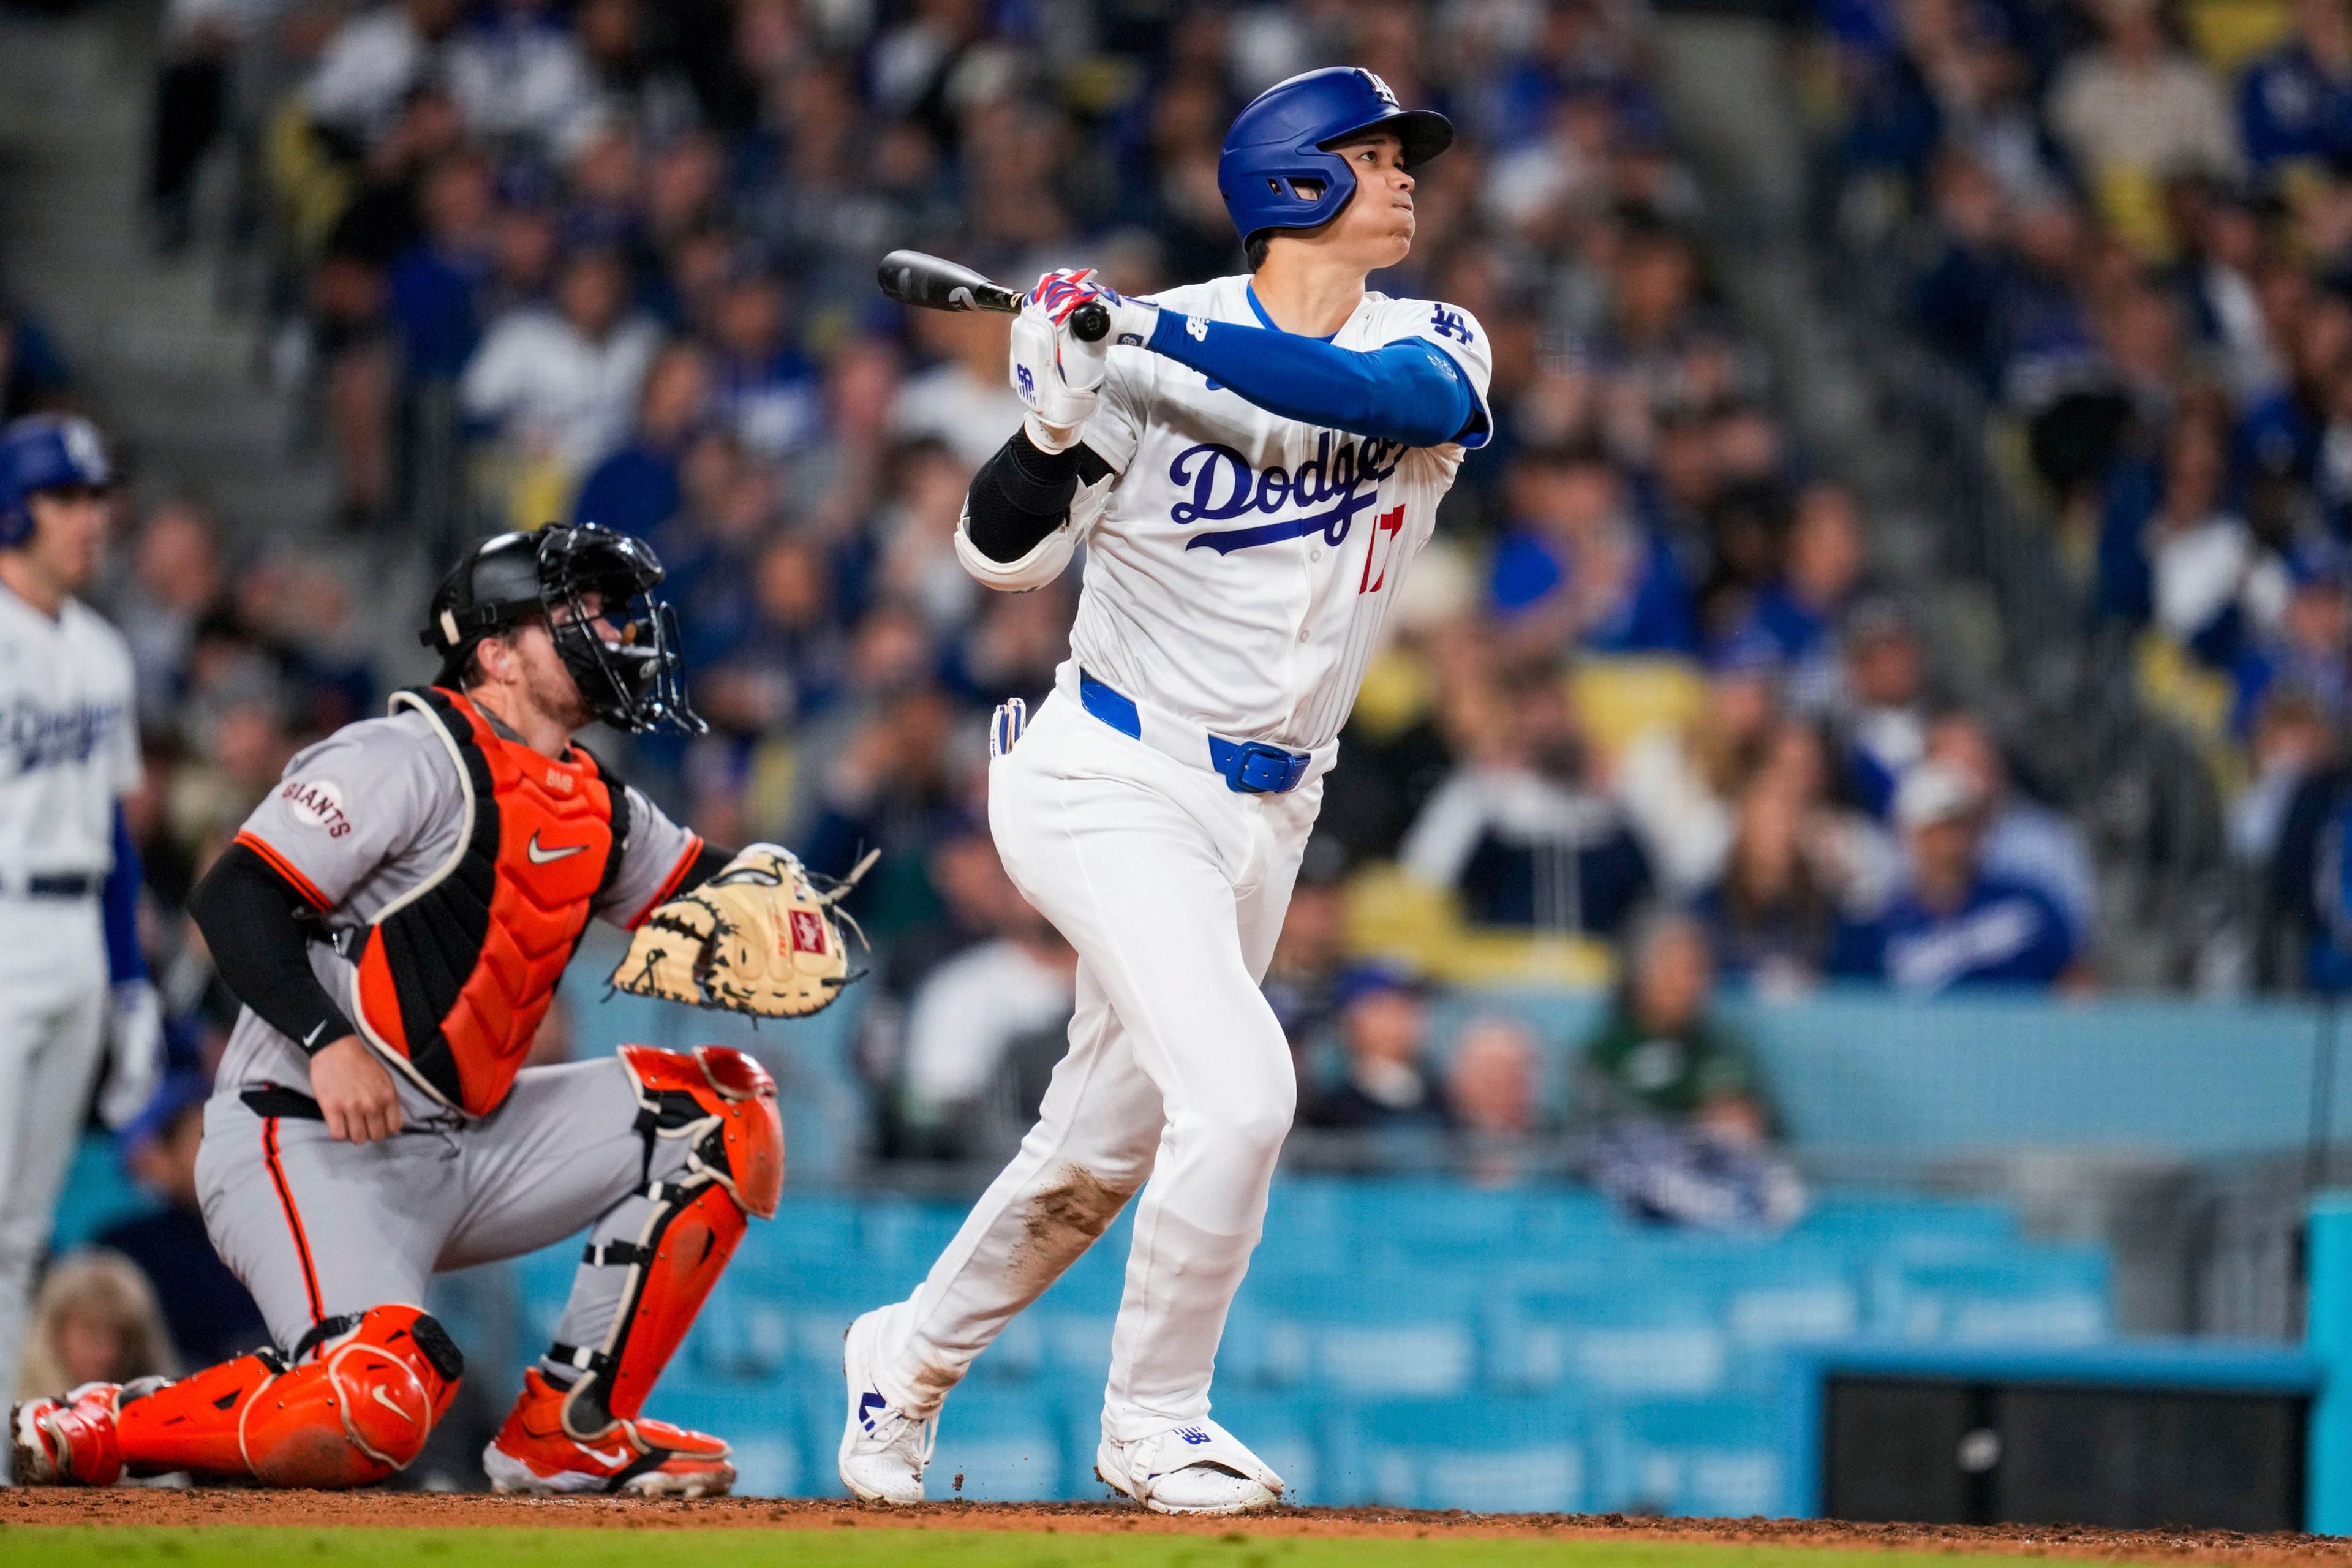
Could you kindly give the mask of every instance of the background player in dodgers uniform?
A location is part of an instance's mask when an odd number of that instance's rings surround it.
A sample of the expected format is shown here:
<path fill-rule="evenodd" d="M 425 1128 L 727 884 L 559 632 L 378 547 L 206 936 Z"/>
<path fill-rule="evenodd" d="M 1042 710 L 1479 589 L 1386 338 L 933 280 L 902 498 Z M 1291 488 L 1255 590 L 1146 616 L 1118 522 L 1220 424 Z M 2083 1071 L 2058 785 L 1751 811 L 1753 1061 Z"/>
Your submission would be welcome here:
<path fill-rule="evenodd" d="M 732 1483 L 727 1444 L 636 1414 L 754 1214 L 773 1214 L 783 1169 L 773 1084 L 751 1058 L 708 1046 L 689 1055 L 625 1046 L 618 1058 L 517 1071 L 590 914 L 641 930 L 625 971 L 677 931 L 676 916 L 747 876 L 774 886 L 781 852 L 757 845 L 731 862 L 605 773 L 571 737 L 595 716 L 634 730 L 688 724 L 655 559 L 640 543 L 595 528 L 552 528 L 478 545 L 441 586 L 425 637 L 445 659 L 435 686 L 399 696 L 390 717 L 354 724 L 300 754 L 196 890 L 191 904 L 222 974 L 244 1003 L 208 1108 L 197 1175 L 210 1237 L 260 1303 L 277 1346 L 163 1384 L 94 1385 L 20 1406 L 10 1423 L 22 1480 L 108 1484 L 127 1469 L 329 1488 L 377 1480 L 413 1459 L 456 1391 L 463 1357 L 420 1303 L 431 1273 L 532 1250 L 593 1226 L 559 1332 L 484 1458 L 500 1490 L 718 1492 Z M 613 624 L 638 599 L 647 610 L 625 634 Z"/>
<path fill-rule="evenodd" d="M 93 576 L 109 514 L 110 466 L 94 428 L 81 419 L 36 416 L 0 428 L 0 694 L 6 731 L 0 737 L 0 1373 L 15 1376 L 30 1285 L 110 1035 L 113 1058 L 100 1109 L 110 1125 L 126 1123 L 152 1096 L 161 1071 L 161 1012 L 136 940 L 137 866 L 122 827 L 120 798 L 138 785 L 141 763 L 131 709 L 131 661 L 120 634 L 74 596 Z"/>
<path fill-rule="evenodd" d="M 973 482 L 957 549 L 973 576 L 997 589 L 1031 589 L 1057 576 L 1082 538 L 1088 552 L 1070 661 L 1025 735 L 1018 709 L 1001 714 L 990 784 L 992 828 L 1013 879 L 1078 951 L 1077 1010 L 1037 1124 L 912 1298 L 858 1318 L 845 1344 L 849 1410 L 839 1458 L 844 1483 L 868 1500 L 918 1501 L 940 1404 L 977 1354 L 1143 1190 L 1114 1343 L 1097 1468 L 1107 1483 L 1162 1512 L 1234 1512 L 1272 1504 L 1283 1482 L 1208 1415 L 1212 1368 L 1227 1310 L 1261 1229 L 1268 1185 L 1295 1104 L 1295 1081 L 1284 1035 L 1259 990 L 1341 729 L 1405 568 L 1425 542 L 1465 448 L 1487 438 L 1488 346 L 1477 323 L 1455 307 L 1366 292 L 1366 275 L 1403 258 L 1413 234 L 1411 169 L 1445 149 L 1452 129 L 1438 114 L 1404 110 L 1370 72 L 1331 68 L 1282 82 L 1244 109 L 1224 142 L 1219 184 L 1250 251 L 1255 273 L 1170 290 L 1154 301 L 1119 300 L 1082 274 L 1048 274 L 1014 325 L 1013 374 L 1030 416 Z M 1080 343 L 1062 323 L 1088 298 L 1110 308 L 1114 347 Z"/>

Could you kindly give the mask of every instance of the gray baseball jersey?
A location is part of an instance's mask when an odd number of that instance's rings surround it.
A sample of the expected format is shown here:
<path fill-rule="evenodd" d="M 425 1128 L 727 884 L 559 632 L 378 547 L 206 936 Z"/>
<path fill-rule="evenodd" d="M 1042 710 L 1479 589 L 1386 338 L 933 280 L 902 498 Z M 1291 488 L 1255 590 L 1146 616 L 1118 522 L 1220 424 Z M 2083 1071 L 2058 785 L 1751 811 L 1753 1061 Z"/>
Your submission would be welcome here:
<path fill-rule="evenodd" d="M 197 1179 L 207 1229 L 221 1256 L 254 1294 L 278 1344 L 289 1347 L 316 1321 L 388 1302 L 421 1303 L 431 1273 L 533 1251 L 590 1225 L 600 1243 L 636 1238 L 650 1207 L 641 1183 L 678 1177 L 687 1154 L 670 1140 L 650 1148 L 636 1123 L 637 1098 L 622 1062 L 610 1059 L 523 1070 L 496 1111 L 473 1119 L 430 1097 L 411 1074 L 394 1072 L 404 1118 L 402 1133 L 361 1146 L 332 1140 L 322 1123 L 259 1091 L 271 1084 L 301 1092 L 310 1081 L 304 1051 L 247 1009 L 233 1032 L 208 1113 Z M 410 710 L 350 726 L 298 755 L 238 837 L 300 888 L 331 931 L 364 927 L 452 863 L 467 822 L 458 762 L 427 715 Z M 623 926 L 634 924 L 677 883 L 702 844 L 632 789 L 620 867 L 593 912 Z M 624 1300 L 626 1268 L 583 1262 L 562 1322 L 567 1343 L 601 1344 Z M 353 965 L 323 942 L 310 949 L 313 972 L 332 997 L 351 997 Z"/>
<path fill-rule="evenodd" d="M 275 792 L 251 814 L 238 836 L 305 893 L 331 931 L 362 928 L 449 865 L 465 830 L 464 785 L 457 763 L 431 717 L 406 709 L 389 717 L 353 723 L 293 758 Z M 640 793 L 629 787 L 628 827 L 618 873 L 593 908 L 598 918 L 632 927 L 677 883 L 701 848 L 699 838 L 665 816 Z M 308 1083 L 308 1059 L 299 1046 L 246 1009 L 234 1028 L 217 1079 L 225 1095 L 265 1080 L 297 1088 Z M 352 993 L 353 965 L 331 946 L 319 942 L 309 952 L 313 972 L 331 997 L 347 1004 Z M 395 1073 L 424 1115 L 445 1110 Z"/>

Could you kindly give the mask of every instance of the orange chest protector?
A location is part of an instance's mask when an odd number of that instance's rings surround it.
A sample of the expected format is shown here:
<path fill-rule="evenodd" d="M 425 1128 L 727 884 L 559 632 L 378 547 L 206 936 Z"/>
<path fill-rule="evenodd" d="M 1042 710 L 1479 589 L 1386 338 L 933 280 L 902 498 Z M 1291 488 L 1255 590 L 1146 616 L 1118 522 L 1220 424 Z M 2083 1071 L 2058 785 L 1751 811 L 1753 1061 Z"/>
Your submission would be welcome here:
<path fill-rule="evenodd" d="M 580 749 L 560 762 L 500 735 L 466 697 L 436 687 L 397 693 L 393 705 L 422 711 L 435 723 L 457 768 L 465 820 L 457 848 L 426 880 L 393 903 L 368 927 L 356 962 L 354 1017 L 377 1047 L 405 1063 L 412 1077 L 441 1100 L 471 1115 L 485 1114 L 503 1102 L 589 919 L 593 901 L 616 877 L 628 832 L 626 792 Z"/>

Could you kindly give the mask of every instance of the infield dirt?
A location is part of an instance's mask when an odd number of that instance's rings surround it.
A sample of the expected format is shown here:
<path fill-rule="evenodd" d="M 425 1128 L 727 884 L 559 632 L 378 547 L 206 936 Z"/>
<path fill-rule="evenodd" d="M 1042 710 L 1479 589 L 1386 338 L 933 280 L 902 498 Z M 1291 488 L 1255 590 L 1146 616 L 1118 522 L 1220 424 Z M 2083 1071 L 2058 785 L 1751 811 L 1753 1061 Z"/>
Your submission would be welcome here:
<path fill-rule="evenodd" d="M 686 1530 L 698 1529 L 1007 1531 L 1051 1534 L 1152 1531 L 1218 1536 L 1548 1539 L 1829 1548 L 1864 1552 L 2041 1557 L 2352 1568 L 2352 1539 L 2208 1531 L 2116 1531 L 2072 1526 L 1859 1524 L 1815 1521 L 1650 1519 L 1612 1515 L 1489 1515 L 1377 1509 L 1286 1509 L 1245 1519 L 1171 1520 L 1110 1504 L 1018 1505 L 950 1502 L 887 1510 L 836 1501 L 738 1499 L 684 1501 L 612 1499 L 531 1499 L 375 1491 L 340 1493 L 137 1488 L 100 1491 L 25 1489 L 0 1491 L 0 1525 L 461 1529 L 481 1527 Z"/>

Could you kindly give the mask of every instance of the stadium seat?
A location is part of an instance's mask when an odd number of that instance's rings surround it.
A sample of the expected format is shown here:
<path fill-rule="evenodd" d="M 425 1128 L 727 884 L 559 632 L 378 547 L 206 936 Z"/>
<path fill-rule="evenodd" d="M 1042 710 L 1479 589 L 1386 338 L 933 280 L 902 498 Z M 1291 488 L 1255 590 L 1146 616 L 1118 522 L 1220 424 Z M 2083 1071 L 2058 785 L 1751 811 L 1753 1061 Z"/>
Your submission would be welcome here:
<path fill-rule="evenodd" d="M 1390 1401 L 1348 1407 L 1330 1419 L 1327 1469 L 1315 1500 L 1334 1505 L 1370 1504 L 1487 1511 L 1583 1511 L 1589 1505 L 1591 1466 L 1587 1445 L 1585 1411 L 1575 1402 L 1555 1398 L 1487 1399 Z"/>
<path fill-rule="evenodd" d="M 1872 1274 L 1870 1331 L 1906 1340 L 1947 1340 L 1966 1342 L 2087 1342 L 2109 1332 L 2107 1260 L 2098 1248 L 2046 1247 L 1949 1264 L 1883 1264 Z"/>
<path fill-rule="evenodd" d="M 1787 1434 L 1772 1405 L 1751 1398 L 1656 1398 L 1600 1404 L 1592 1412 L 1588 1442 L 1595 1459 L 1591 1504 L 1599 1510 L 1725 1516 L 1801 1512 L 1800 1500 L 1789 1496 L 1792 1468 L 1785 1448 Z"/>
<path fill-rule="evenodd" d="M 159 1205 L 130 1181 L 121 1168 L 111 1138 L 93 1133 L 83 1138 L 76 1149 L 73 1163 L 59 1198 L 50 1240 L 51 1250 L 61 1253 L 89 1243 L 99 1232 L 123 1220 L 154 1211 Z"/>
<path fill-rule="evenodd" d="M 1347 1396 L 1448 1395 L 1470 1392 L 1478 1378 L 1477 1283 L 1444 1275 L 1399 1278 L 1393 1289 L 1380 1289 L 1361 1274 L 1317 1278 L 1301 1276 L 1250 1281 L 1237 1300 L 1226 1336 L 1238 1362 L 1255 1371 L 1255 1381 L 1276 1385 L 1308 1384 Z"/>
<path fill-rule="evenodd" d="M 1570 679 L 1570 694 L 1587 739 L 1603 753 L 1612 757 L 1642 734 L 1657 728 L 1681 728 L 1697 718 L 1706 703 L 1706 684 L 1698 667 L 1689 660 L 1669 657 L 1624 655 L 1581 658 Z"/>

